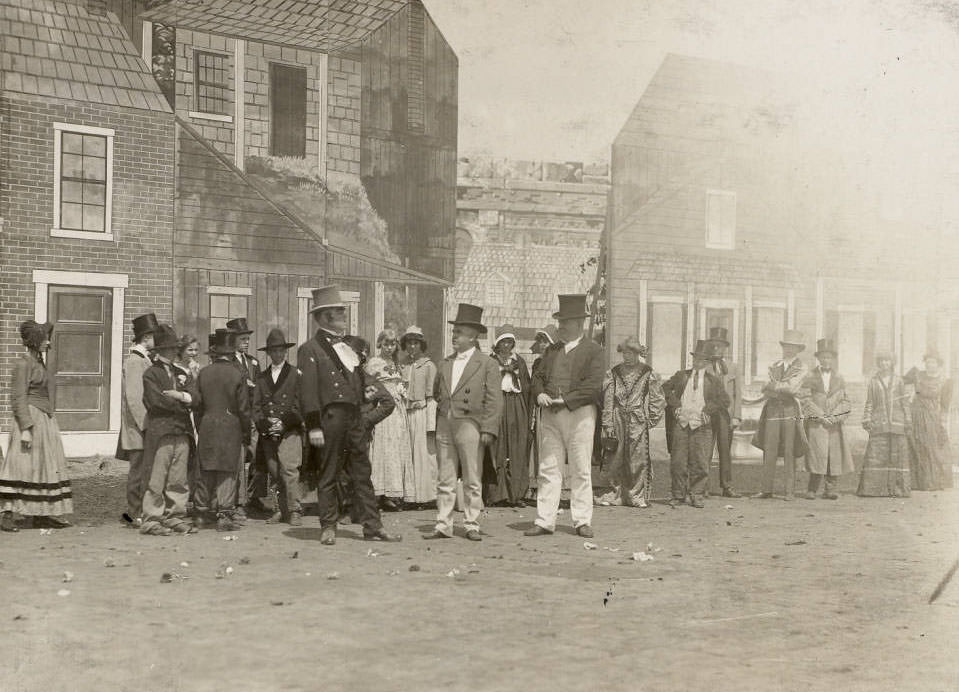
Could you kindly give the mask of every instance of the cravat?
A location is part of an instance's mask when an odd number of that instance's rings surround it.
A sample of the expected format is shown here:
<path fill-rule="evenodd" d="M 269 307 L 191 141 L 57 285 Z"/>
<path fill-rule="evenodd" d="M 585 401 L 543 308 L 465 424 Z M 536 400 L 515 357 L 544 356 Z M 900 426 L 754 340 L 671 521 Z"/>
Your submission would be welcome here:
<path fill-rule="evenodd" d="M 331 345 L 339 343 L 343 341 L 343 337 L 339 335 L 335 335 L 330 333 L 326 333 L 326 337 Z"/>

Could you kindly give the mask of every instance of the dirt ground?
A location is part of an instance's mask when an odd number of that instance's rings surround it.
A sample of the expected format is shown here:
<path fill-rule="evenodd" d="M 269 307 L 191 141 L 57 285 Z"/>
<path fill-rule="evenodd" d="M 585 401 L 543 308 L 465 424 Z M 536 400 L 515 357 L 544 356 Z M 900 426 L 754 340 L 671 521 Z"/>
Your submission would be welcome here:
<path fill-rule="evenodd" d="M 932 606 L 927 598 L 959 554 L 959 490 L 915 494 L 909 499 L 863 499 L 846 491 L 838 502 L 709 498 L 706 508 L 595 508 L 595 550 L 571 533 L 567 509 L 554 537 L 524 538 L 532 509 L 491 509 L 483 516 L 484 542 L 420 540 L 432 527 L 430 511 L 384 514 L 387 529 L 404 534 L 402 544 L 364 543 L 359 526 L 343 526 L 337 546 L 321 547 L 315 515 L 300 529 L 254 521 L 233 535 L 207 531 L 192 536 L 144 537 L 114 519 L 123 504 L 123 468 L 110 463 L 76 465 L 76 527 L 48 534 L 35 529 L 0 535 L 0 686 L 5 692 L 43 690 L 361 690 L 891 690 L 954 691 L 959 689 L 959 574 Z M 758 490 L 757 467 L 736 468 L 741 490 Z M 666 467 L 657 464 L 657 489 L 664 495 Z M 645 562 L 632 557 L 641 550 L 654 558 Z"/>

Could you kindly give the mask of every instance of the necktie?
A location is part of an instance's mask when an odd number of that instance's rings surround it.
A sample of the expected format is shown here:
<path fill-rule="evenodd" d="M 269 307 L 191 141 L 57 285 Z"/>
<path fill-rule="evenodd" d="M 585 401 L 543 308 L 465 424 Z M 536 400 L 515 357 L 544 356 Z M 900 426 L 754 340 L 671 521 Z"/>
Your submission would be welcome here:
<path fill-rule="evenodd" d="M 343 341 L 343 337 L 339 335 L 336 335 L 329 333 L 326 334 L 327 339 L 331 345 L 339 343 Z"/>

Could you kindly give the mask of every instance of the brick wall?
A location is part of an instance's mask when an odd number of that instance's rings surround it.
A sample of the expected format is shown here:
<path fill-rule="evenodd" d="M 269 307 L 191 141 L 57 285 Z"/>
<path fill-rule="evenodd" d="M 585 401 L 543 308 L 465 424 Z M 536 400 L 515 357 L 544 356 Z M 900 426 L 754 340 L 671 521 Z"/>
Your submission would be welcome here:
<path fill-rule="evenodd" d="M 135 315 L 154 310 L 161 322 L 172 319 L 172 256 L 174 176 L 173 145 L 174 127 L 171 115 L 128 108 L 112 107 L 4 92 L 0 104 L 3 147 L 0 153 L 0 216 L 3 220 L 3 240 L 0 251 L 0 430 L 9 430 L 10 410 L 8 380 L 12 363 L 23 351 L 18 334 L 19 323 L 34 316 L 34 286 L 31 275 L 34 269 L 128 274 L 129 286 L 125 293 L 125 344 L 132 338 L 131 320 Z M 112 228 L 115 240 L 111 242 L 50 237 L 53 225 L 54 121 L 114 129 L 113 194 Z"/>
<path fill-rule="evenodd" d="M 359 60 L 351 57 L 333 55 L 329 58 L 328 81 L 328 135 L 327 164 L 329 170 L 359 175 L 361 148 L 360 136 L 361 118 L 361 64 Z"/>

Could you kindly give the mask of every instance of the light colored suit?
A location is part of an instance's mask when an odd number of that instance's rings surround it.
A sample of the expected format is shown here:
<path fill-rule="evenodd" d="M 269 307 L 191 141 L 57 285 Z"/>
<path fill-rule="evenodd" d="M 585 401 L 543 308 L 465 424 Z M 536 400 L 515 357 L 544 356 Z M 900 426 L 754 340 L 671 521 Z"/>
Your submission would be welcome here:
<path fill-rule="evenodd" d="M 464 489 L 464 526 L 467 531 L 479 529 L 478 519 L 483 508 L 481 487 L 483 451 L 480 436 L 484 432 L 494 436 L 498 433 L 503 406 L 501 383 L 502 378 L 497 363 L 477 349 L 473 352 L 454 387 L 452 381 L 455 353 L 440 363 L 434 386 L 434 397 L 437 403 L 436 440 L 439 471 L 437 489 L 437 518 L 436 531 L 448 535 L 452 535 L 452 514 L 456 499 L 455 491 L 457 478 L 462 477 Z"/>

